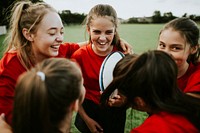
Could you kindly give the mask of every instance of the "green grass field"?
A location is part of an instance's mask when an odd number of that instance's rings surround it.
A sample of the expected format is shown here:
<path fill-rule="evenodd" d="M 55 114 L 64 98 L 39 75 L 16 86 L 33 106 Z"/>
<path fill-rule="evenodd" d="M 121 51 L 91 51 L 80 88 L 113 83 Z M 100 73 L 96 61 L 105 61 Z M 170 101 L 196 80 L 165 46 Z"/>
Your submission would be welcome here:
<path fill-rule="evenodd" d="M 132 45 L 135 53 L 140 53 L 150 49 L 155 49 L 156 47 L 158 36 L 160 30 L 163 25 L 161 24 L 121 24 L 118 29 L 120 36 L 120 37 L 124 39 Z M 65 31 L 65 36 L 64 40 L 68 42 L 78 42 L 88 40 L 88 37 L 86 32 L 85 31 L 85 27 L 79 26 L 66 26 Z"/>
<path fill-rule="evenodd" d="M 119 27 L 118 31 L 119 30 L 120 37 L 124 39 L 132 45 L 135 53 L 139 54 L 150 49 L 155 49 L 156 47 L 158 36 L 160 30 L 163 25 L 161 24 L 123 24 Z M 88 40 L 88 37 L 84 27 L 76 25 L 77 26 L 66 26 L 65 29 L 65 34 L 64 41 L 71 42 L 77 42 L 84 41 Z M 140 112 L 135 110 L 129 109 L 127 111 L 127 116 L 125 132 L 126 133 L 130 132 L 130 130 L 134 127 L 136 127 L 142 123 L 143 121 L 148 115 L 145 113 Z M 5 37 L 5 35 L 1 35 L 0 38 L 0 59 L 2 55 L 2 45 L 3 40 Z M 76 129 L 73 124 L 74 118 L 72 122 L 72 127 L 71 129 L 72 133 L 78 133 L 77 129 Z"/>

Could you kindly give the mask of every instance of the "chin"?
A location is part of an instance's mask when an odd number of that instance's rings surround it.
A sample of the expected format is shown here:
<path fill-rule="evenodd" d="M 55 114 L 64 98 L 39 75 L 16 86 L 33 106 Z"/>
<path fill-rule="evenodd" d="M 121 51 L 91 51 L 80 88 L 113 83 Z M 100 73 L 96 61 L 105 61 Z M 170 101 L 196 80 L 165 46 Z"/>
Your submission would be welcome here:
<path fill-rule="evenodd" d="M 54 57 L 58 56 L 58 52 L 54 52 L 50 54 L 52 56 L 50 57 Z"/>

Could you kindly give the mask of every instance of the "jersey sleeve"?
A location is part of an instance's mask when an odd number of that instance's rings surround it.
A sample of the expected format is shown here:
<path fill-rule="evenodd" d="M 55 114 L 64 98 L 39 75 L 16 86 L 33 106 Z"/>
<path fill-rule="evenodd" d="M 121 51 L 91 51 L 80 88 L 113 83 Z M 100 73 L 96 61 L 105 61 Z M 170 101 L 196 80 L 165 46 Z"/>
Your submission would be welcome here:
<path fill-rule="evenodd" d="M 5 114 L 6 121 L 10 124 L 11 124 L 12 118 L 13 103 L 14 99 L 14 94 L 16 82 L 18 78 L 22 73 L 26 71 L 26 70 L 21 64 L 16 55 L 15 57 L 12 56 L 6 56 L 5 58 L 3 57 L 0 62 L 0 114 L 3 113 Z"/>
<path fill-rule="evenodd" d="M 71 58 L 72 54 L 81 47 L 77 44 L 75 43 L 64 43 L 63 45 L 62 43 L 59 49 L 59 53 L 58 57 Z"/>
<path fill-rule="evenodd" d="M 188 80 L 187 84 L 184 91 L 186 93 L 194 93 L 192 92 L 196 93 L 200 93 L 200 70 L 195 71 L 193 74 L 192 74 Z"/>

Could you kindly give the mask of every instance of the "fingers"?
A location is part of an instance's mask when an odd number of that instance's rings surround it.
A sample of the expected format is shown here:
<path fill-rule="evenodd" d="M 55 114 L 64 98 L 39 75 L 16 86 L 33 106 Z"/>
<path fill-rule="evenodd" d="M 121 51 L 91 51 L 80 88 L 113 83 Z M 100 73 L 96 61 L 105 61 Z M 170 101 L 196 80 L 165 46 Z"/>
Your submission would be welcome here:
<path fill-rule="evenodd" d="M 0 116 L 0 119 L 5 120 L 5 114 L 3 112 Z"/>
<path fill-rule="evenodd" d="M 103 133 L 103 128 L 99 125 L 97 125 L 97 129 L 96 133 Z"/>
<path fill-rule="evenodd" d="M 103 91 L 100 91 L 100 95 L 102 95 Z"/>
<path fill-rule="evenodd" d="M 127 47 L 127 49 L 124 54 L 134 54 L 132 46 L 128 46 L 130 47 Z"/>
<path fill-rule="evenodd" d="M 114 98 L 109 98 L 108 102 L 107 103 L 109 106 L 114 107 L 120 107 L 124 105 L 125 105 L 126 101 L 125 103 L 125 98 L 121 97 L 120 95 L 116 95 L 116 97 Z"/>
<path fill-rule="evenodd" d="M 93 132 L 92 130 L 92 133 L 103 133 L 103 129 L 97 122 L 95 126 L 96 126 L 96 128 Z"/>
<path fill-rule="evenodd" d="M 122 44 L 124 45 L 121 45 L 122 50 L 126 52 L 127 50 L 126 44 Z"/>

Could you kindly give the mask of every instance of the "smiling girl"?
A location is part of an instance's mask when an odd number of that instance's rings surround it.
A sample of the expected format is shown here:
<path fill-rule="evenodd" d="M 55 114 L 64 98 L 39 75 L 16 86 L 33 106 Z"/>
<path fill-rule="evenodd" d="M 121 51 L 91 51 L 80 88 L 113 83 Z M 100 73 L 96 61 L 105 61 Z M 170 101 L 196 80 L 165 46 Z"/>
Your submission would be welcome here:
<path fill-rule="evenodd" d="M 80 108 L 79 112 L 76 117 L 75 125 L 80 131 L 85 133 L 92 132 L 103 132 L 107 133 L 114 132 L 124 132 L 124 128 L 126 115 L 126 111 L 115 108 L 111 108 L 108 110 L 100 108 L 99 104 L 100 96 L 101 96 L 99 84 L 99 73 L 101 65 L 106 56 L 112 52 L 120 50 L 119 45 L 119 36 L 117 31 L 118 25 L 118 20 L 116 12 L 111 5 L 107 5 L 100 4 L 93 7 L 90 11 L 86 19 L 86 25 L 87 31 L 89 35 L 89 44 L 81 48 L 75 52 L 72 56 L 79 64 L 82 70 L 84 81 L 84 86 L 86 89 L 86 96 L 82 106 Z"/>
<path fill-rule="evenodd" d="M 188 18 L 177 18 L 167 23 L 161 31 L 159 37 L 159 43 L 157 49 L 166 52 L 172 56 L 176 63 L 178 67 L 178 77 L 177 75 L 179 87 L 183 92 L 198 97 L 200 97 L 200 66 L 198 61 L 200 52 L 199 45 L 199 30 L 197 24 L 193 21 Z"/>
<path fill-rule="evenodd" d="M 63 34 L 64 28 L 61 20 L 59 15 L 55 9 L 45 3 L 36 3 L 34 4 L 30 2 L 20 1 L 22 2 L 17 2 L 14 6 L 12 10 L 12 14 L 10 22 L 10 31 L 7 37 L 7 47 L 1 60 L 0 61 L 0 114 L 4 112 L 6 120 L 11 125 L 13 103 L 14 93 L 16 82 L 19 76 L 24 72 L 30 69 L 38 63 L 48 58 L 55 57 L 62 57 L 69 58 L 73 52 L 79 48 L 79 44 L 67 44 L 69 43 L 61 44 L 63 41 Z"/>

